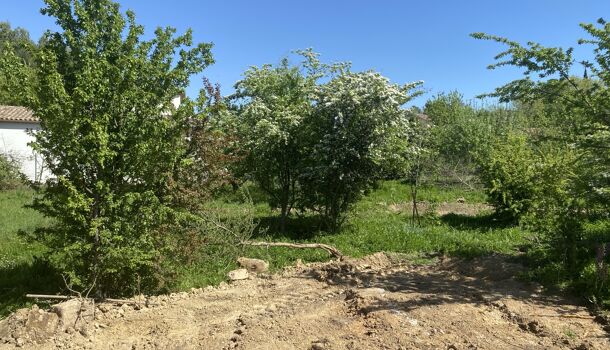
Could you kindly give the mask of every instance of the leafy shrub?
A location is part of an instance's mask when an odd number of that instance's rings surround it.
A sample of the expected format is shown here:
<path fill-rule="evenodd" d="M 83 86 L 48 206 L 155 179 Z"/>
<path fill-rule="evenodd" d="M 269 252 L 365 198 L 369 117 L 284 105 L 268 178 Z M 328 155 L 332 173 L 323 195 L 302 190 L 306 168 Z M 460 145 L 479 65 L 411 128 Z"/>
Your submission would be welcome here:
<path fill-rule="evenodd" d="M 49 179 L 33 206 L 47 216 L 55 218 L 53 226 L 40 228 L 32 236 L 50 248 L 48 258 L 75 288 L 90 289 L 99 295 L 129 293 L 124 286 L 139 285 L 143 290 L 156 288 L 159 270 L 165 265 L 166 249 L 174 240 L 172 227 L 186 220 L 184 213 L 176 206 L 169 191 L 172 176 L 181 165 L 187 151 L 185 136 L 188 119 L 194 114 L 190 104 L 174 108 L 171 101 L 189 85 L 190 76 L 200 72 L 213 61 L 210 52 L 211 44 L 193 45 L 191 31 L 177 37 L 173 28 L 157 29 L 151 40 L 142 40 L 144 28 L 136 23 L 133 12 L 122 13 L 118 3 L 111 0 L 47 1 L 42 13 L 58 18 L 59 31 L 45 35 L 46 43 L 38 55 L 37 76 L 41 79 L 32 106 L 43 127 L 35 134 L 34 148 L 43 155 L 53 176 Z"/>
<path fill-rule="evenodd" d="M 20 173 L 19 169 L 18 162 L 13 159 L 9 156 L 0 153 L 0 190 L 7 190 L 16 188 L 24 184 L 24 176 Z"/>
<path fill-rule="evenodd" d="M 591 296 L 590 300 L 600 303 L 610 296 L 607 280 L 608 244 L 609 240 L 607 227 L 602 230 L 603 234 L 591 234 L 590 225 L 608 220 L 608 209 L 610 205 L 610 158 L 607 151 L 607 145 L 610 138 L 610 121 L 607 116 L 610 90 L 609 58 L 610 44 L 610 24 L 600 18 L 597 24 L 580 24 L 589 36 L 578 43 L 592 45 L 591 55 L 584 61 L 575 58 L 573 48 L 545 47 L 532 41 L 524 45 L 506 38 L 480 33 L 471 34 L 475 38 L 495 41 L 506 46 L 506 50 L 495 56 L 498 61 L 488 67 L 492 69 L 505 66 L 521 67 L 525 76 L 496 89 L 492 95 L 504 102 L 511 102 L 523 107 L 536 124 L 530 130 L 532 142 L 541 150 L 534 164 L 534 176 L 535 182 L 529 200 L 525 203 L 529 210 L 524 222 L 536 232 L 539 243 L 538 251 L 544 258 L 539 265 L 558 266 L 560 271 L 557 276 L 581 294 Z M 588 73 L 582 78 L 571 75 L 579 63 Z M 516 188 L 526 189 L 530 185 L 526 183 Z M 527 152 L 521 152 L 520 157 L 527 156 Z"/>
<path fill-rule="evenodd" d="M 334 231 L 341 225 L 349 208 L 365 193 L 371 189 L 380 176 L 383 168 L 379 165 L 384 163 L 389 155 L 385 142 L 396 139 L 388 135 L 395 132 L 408 132 L 409 128 L 404 110 L 400 107 L 412 97 L 412 91 L 419 83 L 407 84 L 403 86 L 392 84 L 384 77 L 374 72 L 353 73 L 347 72 L 339 75 L 318 89 L 314 112 L 307 127 L 309 144 L 305 169 L 301 178 L 301 184 L 303 188 L 303 207 L 319 212 L 329 228 Z"/>
<path fill-rule="evenodd" d="M 481 180 L 484 184 L 491 204 L 495 206 L 499 212 L 507 214 L 516 219 L 528 211 L 534 191 L 535 183 L 535 154 L 528 144 L 526 136 L 511 133 L 504 139 L 497 139 L 488 150 L 477 155 L 477 161 Z"/>
<path fill-rule="evenodd" d="M 302 65 L 292 67 L 287 59 L 283 59 L 278 66 L 265 65 L 261 67 L 252 67 L 246 71 L 244 79 L 236 84 L 237 91 L 234 97 L 238 106 L 237 118 L 235 128 L 239 138 L 243 143 L 244 154 L 242 164 L 244 173 L 253 180 L 268 194 L 270 207 L 280 209 L 280 226 L 284 229 L 286 218 L 298 200 L 299 192 L 298 180 L 302 170 L 304 154 L 303 129 L 312 113 L 313 107 L 311 97 L 316 87 L 317 81 L 328 74 L 327 67 L 319 62 L 316 54 L 309 50 L 299 52 L 305 60 Z"/>

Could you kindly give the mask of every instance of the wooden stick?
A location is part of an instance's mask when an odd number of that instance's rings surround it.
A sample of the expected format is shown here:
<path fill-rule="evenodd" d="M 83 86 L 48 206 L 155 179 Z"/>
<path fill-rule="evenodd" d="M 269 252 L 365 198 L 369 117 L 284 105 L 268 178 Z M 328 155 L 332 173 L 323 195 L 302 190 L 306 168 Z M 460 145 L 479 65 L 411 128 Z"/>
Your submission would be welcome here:
<path fill-rule="evenodd" d="M 60 295 L 53 295 L 33 294 L 26 294 L 26 297 L 29 298 L 45 299 L 64 300 L 72 299 L 75 297 Z"/>
<path fill-rule="evenodd" d="M 283 247 L 303 249 L 308 248 L 318 249 L 322 249 L 326 251 L 332 255 L 340 260 L 343 260 L 344 256 L 338 249 L 332 246 L 324 244 L 318 243 L 297 243 L 275 242 L 251 241 L 245 241 L 240 244 L 253 246 L 276 247 Z"/>
<path fill-rule="evenodd" d="M 75 299 L 79 297 L 59 295 L 55 295 L 33 294 L 26 294 L 26 298 L 44 299 L 55 300 L 64 300 Z M 105 298 L 98 301 L 99 302 L 104 302 L 116 304 L 146 304 L 153 305 L 153 304 L 142 301 L 129 300 L 121 299 Z M 89 298 L 82 298 L 88 300 L 93 300 L 95 299 Z"/>

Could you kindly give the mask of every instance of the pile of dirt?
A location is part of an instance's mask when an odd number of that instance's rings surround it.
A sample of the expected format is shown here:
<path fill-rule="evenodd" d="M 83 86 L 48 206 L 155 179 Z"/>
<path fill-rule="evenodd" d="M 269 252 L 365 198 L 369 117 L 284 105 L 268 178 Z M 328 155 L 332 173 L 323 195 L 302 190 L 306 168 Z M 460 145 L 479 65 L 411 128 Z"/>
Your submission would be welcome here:
<path fill-rule="evenodd" d="M 141 299 L 139 303 L 121 305 L 103 304 L 73 308 L 83 316 L 76 319 L 68 318 L 70 311 L 61 315 L 57 310 L 43 311 L 36 308 L 20 310 L 0 323 L 0 348 L 67 349 L 309 349 L 320 350 L 345 349 L 609 349 L 610 343 L 607 332 L 583 306 L 559 297 L 542 295 L 537 288 L 517 281 L 512 276 L 521 268 L 500 255 L 468 261 L 445 259 L 429 265 L 414 265 L 379 252 L 366 258 L 305 265 L 299 264 L 275 275 L 260 274 L 215 287 Z"/>

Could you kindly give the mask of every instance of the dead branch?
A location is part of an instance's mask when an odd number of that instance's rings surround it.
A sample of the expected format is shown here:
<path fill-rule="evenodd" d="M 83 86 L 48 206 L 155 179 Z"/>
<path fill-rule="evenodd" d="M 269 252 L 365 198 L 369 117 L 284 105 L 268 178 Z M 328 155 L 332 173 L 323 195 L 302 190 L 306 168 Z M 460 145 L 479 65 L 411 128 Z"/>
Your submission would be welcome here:
<path fill-rule="evenodd" d="M 276 242 L 250 241 L 245 241 L 240 243 L 243 245 L 257 246 L 270 247 L 284 247 L 302 249 L 310 248 L 317 249 L 322 249 L 326 251 L 333 256 L 340 260 L 344 260 L 344 255 L 336 248 L 332 246 L 324 244 L 318 243 L 298 243 Z"/>
<path fill-rule="evenodd" d="M 76 297 L 71 296 L 57 295 L 53 295 L 33 294 L 26 294 L 26 297 L 29 298 L 43 299 L 56 300 L 66 300 L 73 299 Z"/>
<path fill-rule="evenodd" d="M 42 299 L 51 300 L 68 300 L 72 299 L 95 300 L 90 298 L 81 298 L 73 296 L 57 295 L 32 294 L 31 294 L 26 294 L 26 298 Z M 98 299 L 98 302 L 102 302 L 116 304 L 142 304 L 142 302 L 137 301 L 133 300 L 119 299 L 108 298 Z M 150 304 L 152 303 L 147 303 Z"/>

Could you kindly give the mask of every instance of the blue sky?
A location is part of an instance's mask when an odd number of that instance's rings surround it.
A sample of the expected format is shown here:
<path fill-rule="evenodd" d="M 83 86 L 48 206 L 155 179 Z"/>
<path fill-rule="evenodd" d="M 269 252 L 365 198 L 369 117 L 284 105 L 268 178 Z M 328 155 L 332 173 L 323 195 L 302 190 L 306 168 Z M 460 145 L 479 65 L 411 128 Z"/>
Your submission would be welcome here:
<path fill-rule="evenodd" d="M 223 94 L 231 94 L 233 85 L 249 66 L 277 62 L 293 50 L 310 47 L 320 53 L 323 61 L 351 61 L 355 70 L 375 69 L 399 84 L 422 79 L 429 93 L 414 102 L 419 105 L 435 93 L 457 89 L 467 98 L 491 91 L 498 86 L 519 77 L 519 71 L 510 68 L 490 71 L 485 68 L 502 48 L 498 44 L 470 39 L 469 33 L 480 31 L 503 36 L 522 42 L 533 40 L 549 46 L 576 46 L 576 40 L 584 35 L 578 24 L 584 22 L 593 22 L 600 17 L 610 18 L 610 0 L 522 0 L 500 1 L 488 0 L 458 1 L 422 0 L 418 1 L 380 0 L 309 0 L 305 1 L 273 0 L 224 0 L 208 1 L 186 0 L 121 0 L 122 8 L 134 10 L 138 20 L 150 33 L 158 26 L 174 26 L 181 32 L 191 26 L 196 41 L 213 42 L 216 64 L 203 72 L 211 81 L 221 83 Z M 7 20 L 13 25 L 28 29 L 36 40 L 46 28 L 53 28 L 53 20 L 40 14 L 39 10 L 43 5 L 42 0 L 1 0 L 0 21 Z M 187 93 L 194 96 L 201 85 L 200 77 L 196 77 Z M 583 47 L 576 49 L 576 54 L 585 56 L 589 50 Z"/>

